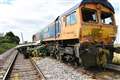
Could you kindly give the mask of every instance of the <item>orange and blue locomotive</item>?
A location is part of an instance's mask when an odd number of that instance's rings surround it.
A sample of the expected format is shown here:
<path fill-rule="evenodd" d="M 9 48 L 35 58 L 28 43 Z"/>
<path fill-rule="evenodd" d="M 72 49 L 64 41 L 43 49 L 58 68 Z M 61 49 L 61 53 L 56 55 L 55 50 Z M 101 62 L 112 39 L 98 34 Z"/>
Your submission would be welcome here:
<path fill-rule="evenodd" d="M 50 56 L 52 56 L 58 59 L 59 60 L 64 60 L 64 61 L 73 63 L 77 64 L 81 64 L 84 66 L 90 67 L 91 66 L 105 66 L 103 65 L 112 63 L 112 61 L 114 49 L 113 45 L 115 40 L 117 31 L 117 27 L 115 22 L 115 18 L 114 16 L 115 12 L 113 6 L 106 0 L 83 0 L 83 1 L 79 3 L 61 15 L 59 16 L 50 24 L 40 32 L 40 39 L 47 44 L 47 47 L 49 51 Z"/>

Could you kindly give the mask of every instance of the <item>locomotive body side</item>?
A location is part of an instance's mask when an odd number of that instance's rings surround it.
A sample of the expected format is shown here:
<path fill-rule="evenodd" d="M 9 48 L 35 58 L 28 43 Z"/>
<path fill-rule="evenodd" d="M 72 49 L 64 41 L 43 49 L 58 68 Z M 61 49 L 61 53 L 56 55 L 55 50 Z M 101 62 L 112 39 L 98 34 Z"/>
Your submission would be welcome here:
<path fill-rule="evenodd" d="M 80 11 L 79 7 L 77 8 L 76 9 L 72 11 L 67 14 L 65 14 L 62 16 L 61 17 L 62 24 L 61 33 L 59 39 L 60 40 L 64 40 L 75 39 L 79 39 L 80 35 L 79 33 L 80 33 L 81 24 L 81 20 L 80 17 L 81 19 L 80 15 Z"/>
<path fill-rule="evenodd" d="M 80 4 L 77 4 L 76 6 L 67 11 L 61 15 L 55 20 L 50 24 L 48 25 L 49 26 L 44 29 L 47 29 L 48 28 L 48 31 L 46 32 L 49 36 L 44 38 L 43 41 L 55 41 L 55 40 L 59 41 L 64 40 L 62 41 L 69 40 L 78 39 L 79 40 L 80 35 L 79 37 L 80 31 L 81 21 L 80 17 L 81 19 L 80 14 L 80 9 L 79 8 Z M 49 37 L 51 32 L 52 34 L 53 32 L 53 36 L 51 37 Z M 45 35 L 44 33 L 43 35 Z"/>

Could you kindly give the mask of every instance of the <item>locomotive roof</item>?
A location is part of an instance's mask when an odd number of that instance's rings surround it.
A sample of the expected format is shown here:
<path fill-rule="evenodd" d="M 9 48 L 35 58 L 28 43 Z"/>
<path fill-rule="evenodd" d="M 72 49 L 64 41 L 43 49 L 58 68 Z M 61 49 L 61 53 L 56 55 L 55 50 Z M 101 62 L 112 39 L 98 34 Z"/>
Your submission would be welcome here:
<path fill-rule="evenodd" d="M 107 1 L 109 0 L 82 0 L 82 1 L 73 7 L 62 14 L 62 16 L 67 14 L 71 14 L 69 13 L 71 12 L 78 8 L 80 5 L 89 3 L 93 3 L 98 4 L 99 3 L 108 8 L 114 12 L 114 9 L 112 5 L 110 5 L 112 4 Z"/>
<path fill-rule="evenodd" d="M 107 1 L 109 0 L 83 0 L 81 4 L 92 3 L 97 3 L 95 4 L 99 3 L 110 9 L 114 12 L 114 9 L 112 5 L 110 5 L 112 4 Z"/>

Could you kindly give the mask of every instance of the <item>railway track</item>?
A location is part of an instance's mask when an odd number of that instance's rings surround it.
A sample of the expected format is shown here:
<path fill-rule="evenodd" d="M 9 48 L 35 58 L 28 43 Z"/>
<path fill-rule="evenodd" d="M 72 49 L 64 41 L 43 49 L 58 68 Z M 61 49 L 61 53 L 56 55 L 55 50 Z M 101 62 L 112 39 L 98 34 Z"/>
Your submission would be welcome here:
<path fill-rule="evenodd" d="M 33 59 L 24 59 L 24 58 L 23 54 L 17 53 L 16 53 L 13 58 L 11 62 L 4 75 L 3 79 L 0 80 L 45 80 L 44 76 L 43 75 L 37 66 L 34 62 L 34 61 L 31 60 Z"/>
<path fill-rule="evenodd" d="M 11 49 L 11 50 L 6 52 L 5 54 L 9 54 L 8 55 L 7 59 L 4 60 L 4 65 L 3 63 L 0 69 L 0 80 L 5 80 L 5 78 L 9 72 L 9 71 L 11 67 L 9 67 L 13 64 L 11 63 L 14 63 L 14 59 L 15 59 L 17 55 L 17 51 L 15 49 Z"/>
<path fill-rule="evenodd" d="M 18 54 L 17 51 L 12 58 L 13 58 L 10 63 L 3 77 L 3 80 L 6 80 L 8 75 L 9 74 L 14 62 Z"/>

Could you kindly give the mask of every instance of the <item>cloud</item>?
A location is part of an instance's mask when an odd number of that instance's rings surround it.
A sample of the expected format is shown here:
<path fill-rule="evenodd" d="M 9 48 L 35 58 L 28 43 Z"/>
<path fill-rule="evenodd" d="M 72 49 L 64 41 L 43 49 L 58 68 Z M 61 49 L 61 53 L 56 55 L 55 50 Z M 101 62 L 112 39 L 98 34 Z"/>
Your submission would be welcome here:
<path fill-rule="evenodd" d="M 24 41 L 25 40 L 31 41 L 32 35 L 37 32 L 39 31 L 47 25 L 52 21 L 59 15 L 63 13 L 65 11 L 71 7 L 75 4 L 76 4 L 78 0 L 72 0 L 74 1 L 70 0 L 0 0 L 0 32 L 5 32 L 12 31 L 21 38 L 20 33 L 22 32 L 24 37 Z"/>
<path fill-rule="evenodd" d="M 4 4 L 8 5 L 12 4 L 14 0 L 0 0 L 0 4 Z"/>

